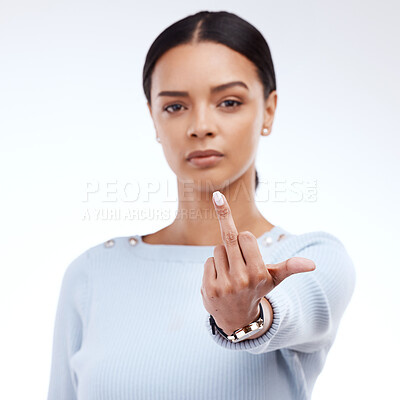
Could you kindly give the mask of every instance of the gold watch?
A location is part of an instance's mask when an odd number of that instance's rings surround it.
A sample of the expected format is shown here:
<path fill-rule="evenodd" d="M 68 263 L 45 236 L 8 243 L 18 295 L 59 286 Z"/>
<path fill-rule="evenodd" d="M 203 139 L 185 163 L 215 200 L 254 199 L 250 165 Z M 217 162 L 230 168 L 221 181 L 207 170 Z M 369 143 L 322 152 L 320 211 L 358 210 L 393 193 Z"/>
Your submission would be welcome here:
<path fill-rule="evenodd" d="M 212 330 L 213 335 L 215 335 L 215 328 L 219 331 L 221 335 L 231 342 L 236 343 L 247 339 L 263 329 L 264 325 L 264 321 L 263 308 L 261 302 L 259 304 L 260 314 L 257 320 L 253 322 L 246 326 L 234 331 L 231 335 L 227 335 L 222 329 L 218 327 L 212 315 L 210 315 L 209 319 Z"/>

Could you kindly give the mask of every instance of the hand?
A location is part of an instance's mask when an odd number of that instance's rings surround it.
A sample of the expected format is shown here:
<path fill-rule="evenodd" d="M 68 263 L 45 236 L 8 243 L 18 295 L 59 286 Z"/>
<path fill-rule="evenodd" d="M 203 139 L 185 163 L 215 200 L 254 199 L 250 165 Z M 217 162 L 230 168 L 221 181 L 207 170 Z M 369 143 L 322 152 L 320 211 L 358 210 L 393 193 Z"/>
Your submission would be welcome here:
<path fill-rule="evenodd" d="M 296 273 L 313 271 L 315 267 L 314 261 L 300 257 L 294 257 L 276 264 L 265 265 L 258 246 L 257 238 L 250 231 L 245 231 L 238 233 L 228 204 L 224 195 L 221 194 L 223 201 L 221 206 L 217 205 L 213 197 L 214 206 L 219 220 L 223 244 L 214 247 L 214 256 L 207 259 L 204 265 L 204 271 L 201 292 L 205 308 L 214 318 L 217 324 L 226 334 L 230 334 L 256 320 L 259 315 L 259 304 L 262 298 L 287 277 Z"/>

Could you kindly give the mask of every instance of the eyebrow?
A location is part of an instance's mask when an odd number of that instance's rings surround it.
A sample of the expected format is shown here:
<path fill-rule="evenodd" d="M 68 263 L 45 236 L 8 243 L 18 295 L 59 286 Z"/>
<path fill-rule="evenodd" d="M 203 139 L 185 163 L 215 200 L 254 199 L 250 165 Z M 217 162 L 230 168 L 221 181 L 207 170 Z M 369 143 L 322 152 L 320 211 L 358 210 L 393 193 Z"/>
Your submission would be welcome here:
<path fill-rule="evenodd" d="M 243 82 L 241 81 L 232 81 L 234 82 L 230 82 L 220 85 L 211 88 L 211 93 L 221 92 L 221 91 L 225 90 L 234 86 L 240 86 L 245 88 L 249 90 L 248 86 Z M 189 95 L 190 94 L 186 91 L 161 91 L 158 95 L 157 97 L 162 96 L 169 96 L 188 97 Z"/>

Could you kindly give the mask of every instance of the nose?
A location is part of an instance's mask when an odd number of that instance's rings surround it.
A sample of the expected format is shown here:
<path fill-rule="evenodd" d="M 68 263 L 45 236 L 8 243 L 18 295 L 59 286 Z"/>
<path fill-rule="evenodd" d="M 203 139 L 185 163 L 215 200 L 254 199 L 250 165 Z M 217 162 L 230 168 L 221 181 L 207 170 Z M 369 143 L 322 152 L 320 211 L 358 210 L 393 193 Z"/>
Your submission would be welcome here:
<path fill-rule="evenodd" d="M 206 104 L 202 105 L 199 105 L 193 108 L 192 114 L 191 123 L 188 128 L 187 134 L 190 138 L 193 137 L 203 138 L 205 136 L 215 136 L 215 128 L 212 117 L 211 112 L 208 108 Z"/>

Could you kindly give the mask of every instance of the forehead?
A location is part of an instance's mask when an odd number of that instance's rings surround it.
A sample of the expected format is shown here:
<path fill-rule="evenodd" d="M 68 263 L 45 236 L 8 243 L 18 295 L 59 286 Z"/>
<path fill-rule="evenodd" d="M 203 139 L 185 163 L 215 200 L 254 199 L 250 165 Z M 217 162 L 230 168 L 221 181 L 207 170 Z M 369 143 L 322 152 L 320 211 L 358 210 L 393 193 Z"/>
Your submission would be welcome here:
<path fill-rule="evenodd" d="M 186 44 L 177 46 L 169 50 L 160 57 L 155 66 L 152 76 L 152 95 L 162 90 L 173 90 L 177 89 L 188 90 L 196 90 L 202 88 L 206 88 L 230 81 L 242 80 L 249 86 L 250 90 L 253 85 L 261 85 L 258 78 L 256 66 L 248 59 L 240 53 L 222 44 L 209 42 L 202 42 L 195 44 Z"/>

